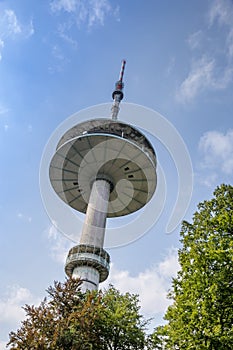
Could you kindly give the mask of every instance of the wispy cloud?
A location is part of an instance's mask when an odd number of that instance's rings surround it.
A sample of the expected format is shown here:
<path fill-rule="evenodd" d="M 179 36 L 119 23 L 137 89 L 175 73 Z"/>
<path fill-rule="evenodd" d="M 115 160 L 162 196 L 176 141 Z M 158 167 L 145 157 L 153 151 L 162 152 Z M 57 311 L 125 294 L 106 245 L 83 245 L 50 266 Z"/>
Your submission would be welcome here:
<path fill-rule="evenodd" d="M 63 62 L 65 59 L 65 57 L 61 49 L 58 45 L 54 45 L 52 49 L 52 53 L 55 59 L 56 58 L 59 62 Z"/>
<path fill-rule="evenodd" d="M 101 24 L 99 25 L 104 25 L 104 22 L 107 15 L 114 13 L 114 11 L 108 0 L 54 0 L 50 2 L 50 5 L 52 12 L 57 12 L 62 11 L 73 15 L 75 19 L 76 25 L 86 24 L 90 29 L 94 25 Z"/>
<path fill-rule="evenodd" d="M 6 118 L 7 113 L 9 112 L 9 108 L 8 108 L 4 105 L 0 103 L 0 117 L 1 123 L 0 128 L 3 128 L 4 131 L 7 132 L 9 128 L 8 119 L 9 118 Z M 0 61 L 1 59 L 1 41 L 0 43 Z"/>
<path fill-rule="evenodd" d="M 57 17 L 58 21 L 57 28 L 57 35 L 60 40 L 67 44 L 66 50 L 61 50 L 58 40 L 55 45 L 51 45 L 51 51 L 53 58 L 53 60 L 49 67 L 50 73 L 59 72 L 63 71 L 64 67 L 69 63 L 69 56 L 67 52 L 67 48 L 71 48 L 73 50 L 77 50 L 79 46 L 79 43 L 77 39 L 77 33 L 83 31 L 91 32 L 93 29 L 106 24 L 106 20 L 111 17 L 118 21 L 120 20 L 119 10 L 119 6 L 113 6 L 109 0 L 52 0 L 49 2 L 51 13 L 52 15 Z"/>
<path fill-rule="evenodd" d="M 114 265 L 111 268 L 109 278 L 100 287 L 101 289 L 111 283 L 122 292 L 128 292 L 138 294 L 141 302 L 142 312 L 146 317 L 155 317 L 159 314 L 164 313 L 170 302 L 167 298 L 168 291 L 171 286 L 171 280 L 176 274 L 179 269 L 177 249 L 171 249 L 161 262 L 133 277 L 128 270 L 118 270 Z"/>
<path fill-rule="evenodd" d="M 200 30 L 199 30 L 195 32 L 190 35 L 187 40 L 189 46 L 192 50 L 196 49 L 200 47 L 202 42 L 203 32 Z"/>
<path fill-rule="evenodd" d="M 212 84 L 215 62 L 213 59 L 209 59 L 205 57 L 203 57 L 197 61 L 193 62 L 192 68 L 188 76 L 182 83 L 178 91 L 176 96 L 178 101 L 184 103 L 189 102 L 196 97 L 198 93 L 199 93 L 211 84 Z"/>
<path fill-rule="evenodd" d="M 50 4 L 52 11 L 58 11 L 63 10 L 67 12 L 74 12 L 76 9 L 78 2 L 79 1 L 73 0 L 52 0 Z"/>
<path fill-rule="evenodd" d="M 205 175 L 198 173 L 194 175 L 196 175 L 196 179 L 198 184 L 204 185 L 204 186 L 213 189 L 211 188 L 216 188 L 219 184 L 219 179 L 217 173 L 213 173 Z"/>
<path fill-rule="evenodd" d="M 229 0 L 215 0 L 211 5 L 207 16 L 207 20 L 203 28 L 196 31 L 189 36 L 187 40 L 189 47 L 192 51 L 191 66 L 190 71 L 177 89 L 176 98 L 179 103 L 188 103 L 194 100 L 197 96 L 206 91 L 210 90 L 215 91 L 227 88 L 233 79 L 233 3 Z M 218 31 L 218 26 L 222 26 L 223 32 Z M 217 25 L 217 29 L 213 27 Z"/>
<path fill-rule="evenodd" d="M 208 89 L 217 90 L 225 89 L 229 84 L 232 80 L 233 74 L 233 69 L 231 66 L 220 68 L 218 64 L 214 58 L 210 58 L 206 56 L 203 56 L 199 59 L 193 61 L 191 70 L 187 78 L 183 81 L 178 90 L 176 97 L 178 101 L 182 103 L 186 103 L 191 101 L 199 94 Z"/>
<path fill-rule="evenodd" d="M 3 115 L 9 112 L 9 109 L 5 106 L 0 103 L 0 115 Z M 1 40 L 0 42 L 0 50 L 1 48 Z"/>
<path fill-rule="evenodd" d="M 168 75 L 172 74 L 171 73 L 174 69 L 176 60 L 174 56 L 170 58 L 166 71 L 166 74 Z"/>
<path fill-rule="evenodd" d="M 25 25 L 24 29 L 25 33 L 25 37 L 28 38 L 32 36 L 35 32 L 34 25 L 33 26 L 33 21 L 31 18 L 29 22 L 27 25 Z"/>
<path fill-rule="evenodd" d="M 212 27 L 215 23 L 216 22 L 219 26 L 224 28 L 226 31 L 226 40 L 224 44 L 226 48 L 226 53 L 228 56 L 228 58 L 232 59 L 233 55 L 233 4 L 231 0 L 215 0 L 213 3 L 208 15 L 208 19 L 210 27 Z"/>
<path fill-rule="evenodd" d="M 9 9 L 6 9 L 4 13 L 4 21 L 6 25 L 6 31 L 7 35 L 11 36 L 17 34 L 21 33 L 22 31 L 21 25 L 20 24 L 16 16 L 16 15 L 13 10 Z"/>
<path fill-rule="evenodd" d="M 3 47 L 4 49 L 4 42 L 0 37 L 0 61 L 2 58 L 2 52 L 1 54 Z"/>
<path fill-rule="evenodd" d="M 32 217 L 21 213 L 22 212 L 18 212 L 17 214 L 17 218 L 20 220 L 24 221 L 25 222 L 31 223 L 32 219 Z"/>
<path fill-rule="evenodd" d="M 199 149 L 203 157 L 202 167 L 203 167 L 217 171 L 221 171 L 223 174 L 230 175 L 233 173 L 233 130 L 231 129 L 224 133 L 217 131 L 209 131 L 204 134 L 201 138 L 199 144 Z"/>
<path fill-rule="evenodd" d="M 47 236 L 49 240 L 51 256 L 54 260 L 60 263 L 64 264 L 65 261 L 70 248 L 74 245 L 74 243 L 60 233 L 56 228 L 56 224 L 55 222 L 48 228 L 47 232 Z"/>
<path fill-rule="evenodd" d="M 2 57 L 2 51 L 4 47 L 7 40 L 19 38 L 27 39 L 29 37 L 34 34 L 34 29 L 32 20 L 30 20 L 29 24 L 24 24 L 20 22 L 15 12 L 11 9 L 5 9 L 1 17 L 0 22 L 0 60 Z"/>
<path fill-rule="evenodd" d="M 14 286 L 8 287 L 8 289 L 5 298 L 0 300 L 0 312 L 1 316 L 0 323 L 9 322 L 16 322 L 25 317 L 23 309 L 22 311 L 22 306 L 26 303 L 32 300 L 32 296 L 29 290 L 16 285 Z"/>
<path fill-rule="evenodd" d="M 62 39 L 67 43 L 74 49 L 76 49 L 78 48 L 78 44 L 77 40 L 72 37 L 69 33 L 70 25 L 69 23 L 62 23 L 64 24 L 59 24 L 58 29 L 58 33 L 60 38 Z"/>
<path fill-rule="evenodd" d="M 233 26 L 232 19 L 233 21 L 233 16 L 232 1 L 230 0 L 214 0 L 211 5 L 208 15 L 208 17 L 209 25 L 212 26 L 216 20 L 220 25 L 228 25 L 232 27 Z"/>
<path fill-rule="evenodd" d="M 28 123 L 27 128 L 28 133 L 31 133 L 33 130 L 33 128 L 31 124 L 29 124 Z"/>
<path fill-rule="evenodd" d="M 1 337 L 5 339 L 0 339 L 0 349 L 6 350 L 5 346 L 8 339 L 6 338 L 10 331 L 19 327 L 20 323 L 25 317 L 25 313 L 22 307 L 26 304 L 34 304 L 34 305 L 39 303 L 39 299 L 34 297 L 30 291 L 26 288 L 16 285 L 8 286 L 6 290 L 5 296 L 0 299 L 0 321 Z M 4 333 L 7 335 L 4 337 Z"/>
<path fill-rule="evenodd" d="M 52 59 L 52 63 L 50 64 L 48 69 L 51 74 L 59 72 L 62 72 L 67 63 L 69 63 L 69 58 L 68 60 L 67 56 L 63 50 L 60 45 L 53 45 L 52 49 L 51 50 Z"/>
<path fill-rule="evenodd" d="M 1 341 L 0 339 L 0 350 L 5 350 L 6 349 L 7 341 Z"/>
<path fill-rule="evenodd" d="M 94 26 L 92 25 L 100 23 L 99 24 L 103 25 L 106 15 L 111 11 L 111 7 L 109 2 L 105 0 L 94 0 L 89 4 L 91 5 L 90 7 L 92 10 L 89 15 L 88 24 L 89 27 Z"/>

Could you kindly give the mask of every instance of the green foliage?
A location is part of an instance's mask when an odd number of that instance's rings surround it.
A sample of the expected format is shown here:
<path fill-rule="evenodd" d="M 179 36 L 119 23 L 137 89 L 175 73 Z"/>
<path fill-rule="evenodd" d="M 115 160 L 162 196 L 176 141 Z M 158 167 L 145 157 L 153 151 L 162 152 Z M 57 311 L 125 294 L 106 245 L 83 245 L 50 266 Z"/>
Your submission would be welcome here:
<path fill-rule="evenodd" d="M 157 327 L 152 335 L 148 337 L 148 350 L 162 350 L 166 349 L 165 346 L 167 338 L 167 335 L 166 326 L 160 326 L 158 327 Z"/>
<path fill-rule="evenodd" d="M 217 350 L 228 350 L 233 349 L 233 186 L 222 185 L 215 190 L 213 199 L 199 204 L 198 210 L 193 217 L 193 223 L 183 222 L 181 236 L 182 247 L 179 251 L 179 260 L 181 268 L 176 279 L 173 279 L 172 290 L 168 296 L 175 301 L 168 309 L 165 316 L 168 324 L 163 327 L 157 328 L 154 334 L 154 347 L 163 344 L 155 349 Z"/>
<path fill-rule="evenodd" d="M 100 291 L 81 293 L 80 288 L 80 282 L 73 279 L 67 280 L 64 284 L 57 282 L 47 290 L 49 296 L 38 307 L 26 305 L 25 309 L 27 317 L 18 331 L 10 333 L 9 349 L 14 350 L 77 350 L 183 350 L 233 350 L 233 186 L 222 185 L 215 190 L 213 199 L 199 204 L 198 211 L 194 214 L 192 223 L 183 222 L 181 233 L 181 239 L 182 247 L 179 251 L 179 260 L 181 268 L 173 282 L 169 297 L 173 300 L 173 304 L 169 307 L 165 315 L 166 325 L 157 327 L 151 336 L 147 336 L 145 330 L 147 323 L 140 314 L 138 296 L 127 293 L 122 294 L 112 286 L 104 292 Z"/>
<path fill-rule="evenodd" d="M 63 284 L 56 281 L 54 286 L 48 289 L 49 298 L 44 300 L 38 307 L 26 305 L 25 309 L 27 317 L 22 323 L 21 328 L 16 332 L 11 332 L 8 346 L 13 350 L 43 350 L 47 349 L 56 350 L 60 349 L 71 350 L 118 350 L 145 349 L 146 340 L 145 329 L 146 323 L 139 313 L 138 296 L 127 293 L 124 295 L 111 286 L 106 292 L 93 292 L 81 293 L 80 288 L 80 282 L 73 279 L 69 279 Z"/>

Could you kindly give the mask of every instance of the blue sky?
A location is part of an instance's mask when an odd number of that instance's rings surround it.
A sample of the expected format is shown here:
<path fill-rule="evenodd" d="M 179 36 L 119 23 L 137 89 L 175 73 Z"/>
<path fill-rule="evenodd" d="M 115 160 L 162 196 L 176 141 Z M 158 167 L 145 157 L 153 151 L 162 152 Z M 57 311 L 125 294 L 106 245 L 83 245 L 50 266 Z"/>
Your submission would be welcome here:
<path fill-rule="evenodd" d="M 44 297 L 46 288 L 56 280 L 64 280 L 64 258 L 72 243 L 54 228 L 44 208 L 40 194 L 39 177 L 40 161 L 46 144 L 54 130 L 69 116 L 80 110 L 102 103 L 111 102 L 111 94 L 118 76 L 122 58 L 126 59 L 124 101 L 141 105 L 157 111 L 173 125 L 184 140 L 192 161 L 194 185 L 190 205 L 184 218 L 190 220 L 198 202 L 210 198 L 215 187 L 223 182 L 231 184 L 233 171 L 233 128 L 232 124 L 233 90 L 233 4 L 231 0 L 195 1 L 179 0 L 175 2 L 164 0 L 153 1 L 81 0 L 21 1 L 0 1 L 0 142 L 1 169 L 0 182 L 0 218 L 1 222 L 0 241 L 1 254 L 0 259 L 1 282 L 0 287 L 0 349 L 5 349 L 9 331 L 17 328 L 24 315 L 20 307 L 26 303 L 36 303 Z M 108 282 L 112 282 L 123 291 L 139 293 L 144 315 L 154 317 L 153 326 L 161 322 L 162 315 L 168 304 L 165 298 L 171 278 L 178 270 L 177 251 L 179 244 L 179 227 L 170 234 L 166 234 L 166 226 L 176 199 L 178 177 L 175 164 L 163 144 L 153 134 L 150 138 L 155 147 L 158 159 L 166 180 L 167 192 L 165 207 L 156 225 L 137 241 L 122 247 L 109 250 L 113 264 Z M 151 119 L 151 129 L 156 130 L 157 126 Z"/>

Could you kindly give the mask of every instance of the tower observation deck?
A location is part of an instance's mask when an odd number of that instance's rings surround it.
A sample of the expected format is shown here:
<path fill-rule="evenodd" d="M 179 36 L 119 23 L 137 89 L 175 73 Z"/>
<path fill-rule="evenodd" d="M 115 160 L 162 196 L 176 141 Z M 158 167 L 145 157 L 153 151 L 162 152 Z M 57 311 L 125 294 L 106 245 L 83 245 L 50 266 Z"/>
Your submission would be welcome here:
<path fill-rule="evenodd" d="M 66 132 L 59 141 L 54 155 L 50 163 L 49 174 L 52 187 L 60 198 L 71 207 L 78 211 L 86 214 L 79 245 L 72 248 L 68 254 L 65 266 L 65 272 L 70 277 L 79 278 L 83 281 L 82 290 L 89 290 L 98 289 L 98 285 L 108 277 L 109 272 L 110 256 L 103 248 L 106 222 L 106 218 L 115 218 L 133 213 L 143 207 L 152 197 L 156 188 L 157 179 L 156 172 L 156 157 L 154 149 L 143 133 L 133 126 L 118 120 L 119 105 L 123 97 L 123 78 L 125 61 L 123 61 L 119 79 L 112 94 L 113 102 L 111 113 L 111 118 L 101 118 L 89 120 L 76 125 Z"/>

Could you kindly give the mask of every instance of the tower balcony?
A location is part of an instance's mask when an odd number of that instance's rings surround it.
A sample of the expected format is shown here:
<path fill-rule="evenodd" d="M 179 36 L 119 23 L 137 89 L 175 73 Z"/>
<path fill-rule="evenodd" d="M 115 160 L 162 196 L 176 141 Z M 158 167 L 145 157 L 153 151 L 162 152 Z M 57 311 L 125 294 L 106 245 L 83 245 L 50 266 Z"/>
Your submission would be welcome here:
<path fill-rule="evenodd" d="M 90 245 L 80 244 L 70 249 L 66 260 L 65 267 L 65 271 L 68 276 L 71 277 L 75 268 L 83 266 L 88 267 L 92 267 L 98 271 L 100 278 L 99 282 L 102 282 L 106 280 L 108 276 L 110 267 L 110 257 L 108 253 L 102 248 Z"/>

